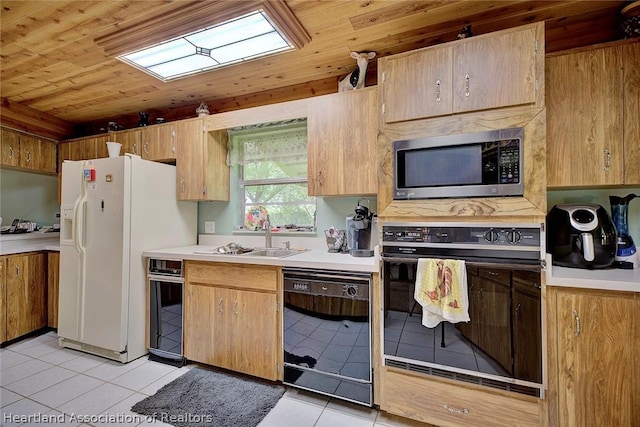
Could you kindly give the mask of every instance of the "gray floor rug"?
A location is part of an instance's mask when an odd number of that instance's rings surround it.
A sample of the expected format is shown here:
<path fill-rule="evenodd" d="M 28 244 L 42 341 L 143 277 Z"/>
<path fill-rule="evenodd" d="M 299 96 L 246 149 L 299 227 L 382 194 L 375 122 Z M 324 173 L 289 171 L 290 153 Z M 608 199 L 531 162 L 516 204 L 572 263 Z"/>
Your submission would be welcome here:
<path fill-rule="evenodd" d="M 213 426 L 218 427 L 255 427 L 276 404 L 285 391 L 283 386 L 264 383 L 220 372 L 194 367 L 185 374 L 163 387 L 155 394 L 135 404 L 130 410 L 143 415 L 152 416 L 158 420 L 179 427 Z"/>

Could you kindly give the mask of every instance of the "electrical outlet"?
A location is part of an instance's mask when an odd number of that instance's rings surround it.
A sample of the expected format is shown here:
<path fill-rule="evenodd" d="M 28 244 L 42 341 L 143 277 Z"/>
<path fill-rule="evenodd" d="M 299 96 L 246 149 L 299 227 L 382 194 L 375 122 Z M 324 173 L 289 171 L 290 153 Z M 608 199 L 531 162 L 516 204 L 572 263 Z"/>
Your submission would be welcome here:
<path fill-rule="evenodd" d="M 205 234 L 215 234 L 215 221 L 205 221 L 205 231 L 204 229 Z"/>

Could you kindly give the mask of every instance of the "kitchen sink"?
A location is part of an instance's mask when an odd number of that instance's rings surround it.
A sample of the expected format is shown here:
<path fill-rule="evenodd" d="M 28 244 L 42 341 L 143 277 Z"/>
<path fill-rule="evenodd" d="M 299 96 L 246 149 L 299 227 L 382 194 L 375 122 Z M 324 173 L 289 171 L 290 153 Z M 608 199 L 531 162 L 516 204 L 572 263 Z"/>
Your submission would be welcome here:
<path fill-rule="evenodd" d="M 274 248 L 259 248 L 252 251 L 243 254 L 240 256 L 261 256 L 268 257 L 281 258 L 295 255 L 307 251 L 305 250 L 288 249 Z"/>

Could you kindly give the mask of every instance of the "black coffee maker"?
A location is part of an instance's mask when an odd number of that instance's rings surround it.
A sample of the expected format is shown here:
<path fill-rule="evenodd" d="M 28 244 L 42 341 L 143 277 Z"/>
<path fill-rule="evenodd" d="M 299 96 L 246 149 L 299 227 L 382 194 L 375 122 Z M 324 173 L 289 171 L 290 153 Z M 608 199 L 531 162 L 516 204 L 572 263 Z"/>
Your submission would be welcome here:
<path fill-rule="evenodd" d="M 552 255 L 552 261 L 553 265 L 576 268 L 596 269 L 610 267 L 615 260 L 617 235 L 613 222 L 607 212 L 602 206 L 595 204 L 560 204 L 553 207 L 547 215 L 546 243 L 548 252 Z"/>
<path fill-rule="evenodd" d="M 374 252 L 371 248 L 371 231 L 373 215 L 367 206 L 361 206 L 359 198 L 354 215 L 347 216 L 346 221 L 347 243 L 350 255 L 356 257 L 370 257 L 374 255 Z"/>

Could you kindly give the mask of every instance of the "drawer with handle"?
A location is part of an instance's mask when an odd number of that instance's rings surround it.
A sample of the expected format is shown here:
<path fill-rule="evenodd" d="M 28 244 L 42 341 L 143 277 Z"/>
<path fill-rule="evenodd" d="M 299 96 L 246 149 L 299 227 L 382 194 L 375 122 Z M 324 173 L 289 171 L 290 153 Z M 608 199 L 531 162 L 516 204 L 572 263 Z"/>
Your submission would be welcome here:
<path fill-rule="evenodd" d="M 459 386 L 431 379 L 427 376 L 396 371 L 392 368 L 386 368 L 383 377 L 383 397 L 380 405 L 382 410 L 398 415 L 434 425 L 459 426 L 540 426 L 540 407 L 536 398 L 522 397 L 511 397 L 494 392 Z"/>

